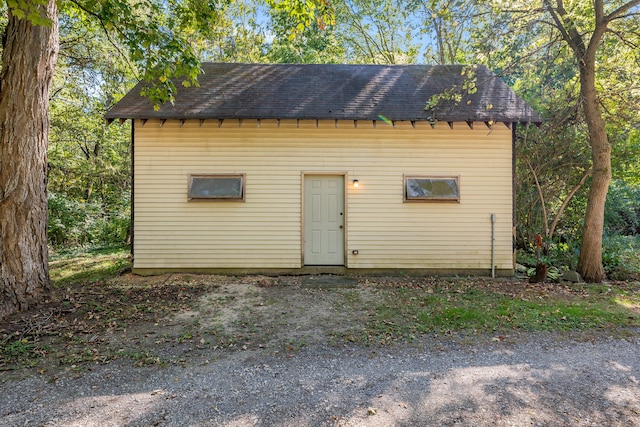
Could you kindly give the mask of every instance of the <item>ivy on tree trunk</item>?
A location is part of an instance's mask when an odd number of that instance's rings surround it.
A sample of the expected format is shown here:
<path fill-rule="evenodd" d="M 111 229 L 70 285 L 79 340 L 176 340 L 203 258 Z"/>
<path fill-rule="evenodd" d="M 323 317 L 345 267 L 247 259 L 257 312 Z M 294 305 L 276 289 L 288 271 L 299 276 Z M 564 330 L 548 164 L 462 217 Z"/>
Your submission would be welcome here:
<path fill-rule="evenodd" d="M 47 191 L 46 187 L 47 153 L 49 125 L 49 90 L 58 53 L 58 32 L 57 9 L 55 0 L 49 0 L 43 5 L 36 1 L 28 3 L 29 8 L 38 12 L 41 19 L 37 20 L 22 13 L 8 12 L 8 20 L 3 45 L 0 96 L 0 318 L 17 311 L 27 309 L 46 300 L 51 292 L 48 269 L 47 226 Z"/>

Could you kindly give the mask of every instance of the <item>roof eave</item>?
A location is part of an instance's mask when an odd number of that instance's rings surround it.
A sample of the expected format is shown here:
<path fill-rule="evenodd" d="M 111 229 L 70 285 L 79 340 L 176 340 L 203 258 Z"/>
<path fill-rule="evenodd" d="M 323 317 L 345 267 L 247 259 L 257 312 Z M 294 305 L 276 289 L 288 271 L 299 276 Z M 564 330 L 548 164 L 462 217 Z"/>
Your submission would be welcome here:
<path fill-rule="evenodd" d="M 330 121 L 334 120 L 347 121 L 379 121 L 384 120 L 379 117 L 272 117 L 243 117 L 231 116 L 225 117 L 221 116 L 213 117 L 206 115 L 174 116 L 172 115 L 156 115 L 133 114 L 122 117 L 119 115 L 104 115 L 108 125 L 118 119 L 121 125 L 125 120 L 178 120 L 182 121 L 193 120 L 311 120 Z M 533 124 L 537 126 L 541 125 L 543 121 L 540 117 L 520 117 L 516 118 L 504 117 L 497 118 L 493 117 L 480 118 L 476 117 L 472 118 L 456 117 L 442 117 L 435 119 L 422 117 L 406 118 L 391 118 L 385 117 L 386 120 L 393 122 L 441 122 L 446 123 L 461 122 L 472 123 L 476 122 L 483 123 L 515 123 L 525 125 Z"/>

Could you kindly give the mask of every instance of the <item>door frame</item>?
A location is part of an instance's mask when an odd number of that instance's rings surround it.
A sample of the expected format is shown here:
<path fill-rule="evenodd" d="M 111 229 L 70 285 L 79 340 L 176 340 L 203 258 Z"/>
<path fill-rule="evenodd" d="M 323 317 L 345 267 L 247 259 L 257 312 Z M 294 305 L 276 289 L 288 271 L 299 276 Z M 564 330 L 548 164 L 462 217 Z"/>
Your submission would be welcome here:
<path fill-rule="evenodd" d="M 347 192 L 348 188 L 347 183 L 347 172 L 341 171 L 301 171 L 300 191 L 301 197 L 301 206 L 300 229 L 301 230 L 300 241 L 301 266 L 305 267 L 305 256 L 304 252 L 305 244 L 305 179 L 307 175 L 315 176 L 316 175 L 327 176 L 343 176 L 343 250 L 343 266 L 348 267 L 347 263 L 348 231 L 347 210 L 348 212 L 347 197 Z"/>

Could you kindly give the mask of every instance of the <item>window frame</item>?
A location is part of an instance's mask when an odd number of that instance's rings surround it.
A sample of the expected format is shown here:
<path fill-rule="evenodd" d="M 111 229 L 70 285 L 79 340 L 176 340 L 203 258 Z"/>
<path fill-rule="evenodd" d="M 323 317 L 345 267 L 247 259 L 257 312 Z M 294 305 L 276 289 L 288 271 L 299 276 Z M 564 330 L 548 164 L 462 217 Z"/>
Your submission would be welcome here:
<path fill-rule="evenodd" d="M 461 198 L 460 175 L 405 175 L 403 177 L 403 203 L 422 203 L 441 202 L 460 203 Z M 408 184 L 411 179 L 415 180 L 418 179 L 449 180 L 453 179 L 455 181 L 457 189 L 457 197 L 420 197 L 412 198 L 408 197 Z"/>
<path fill-rule="evenodd" d="M 246 192 L 246 173 L 194 173 L 188 175 L 187 190 L 187 197 L 189 202 L 222 202 L 226 201 L 233 202 L 245 202 Z M 198 196 L 194 197 L 190 196 L 190 192 L 193 182 L 196 178 L 235 178 L 241 180 L 241 196 Z"/>

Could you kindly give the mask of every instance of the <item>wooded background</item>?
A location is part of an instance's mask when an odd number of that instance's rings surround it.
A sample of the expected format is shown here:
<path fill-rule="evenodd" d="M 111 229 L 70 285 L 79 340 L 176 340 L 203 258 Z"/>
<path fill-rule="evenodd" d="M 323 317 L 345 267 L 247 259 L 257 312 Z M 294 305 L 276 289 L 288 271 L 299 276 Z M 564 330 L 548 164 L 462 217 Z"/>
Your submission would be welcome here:
<path fill-rule="evenodd" d="M 183 23 L 199 60 L 230 62 L 429 64 L 467 63 L 484 64 L 496 72 L 546 119 L 541 127 L 519 128 L 517 146 L 517 246 L 527 250 L 537 233 L 544 235 L 550 249 L 575 268 L 593 166 L 576 59 L 541 2 L 475 2 L 447 0 L 341 0 L 333 2 L 333 14 L 296 1 L 269 1 L 214 2 L 203 13 L 212 13 L 208 28 L 193 28 L 193 23 Z M 130 126 L 105 126 L 102 114 L 144 74 L 139 63 L 122 43 L 101 25 L 82 13 L 60 19 L 60 53 L 51 96 L 51 136 L 49 150 L 49 240 L 54 247 L 85 245 L 114 245 L 128 242 L 130 185 Z M 638 11 L 631 10 L 605 35 L 597 53 L 598 100 L 605 118 L 612 152 L 612 180 L 605 211 L 605 247 L 633 245 L 634 240 L 620 238 L 640 234 L 640 67 Z M 572 2 L 571 17 L 585 34 L 596 26 L 593 1 Z"/>
<path fill-rule="evenodd" d="M 517 128 L 517 245 L 522 262 L 536 263 L 532 246 L 537 233 L 546 241 L 545 261 L 558 267 L 577 268 L 591 280 L 637 277 L 640 269 L 640 1 L 574 0 L 511 1 L 401 0 L 237 0 L 169 0 L 62 0 L 55 5 L 53 0 L 9 0 L 0 7 L 0 29 L 4 32 L 2 87 L 0 94 L 0 120 L 3 130 L 13 126 L 7 99 L 14 84 L 9 71 L 22 67 L 11 49 L 30 49 L 15 30 L 20 27 L 28 32 L 38 28 L 57 37 L 43 50 L 59 50 L 53 78 L 48 89 L 50 127 L 46 173 L 48 184 L 48 246 L 54 251 L 129 244 L 130 184 L 130 124 L 107 126 L 102 115 L 140 79 L 153 83 L 145 94 L 157 103 L 168 101 L 178 89 L 171 78 L 180 77 L 182 86 L 197 84 L 198 61 L 307 63 L 446 64 L 483 64 L 493 70 L 545 118 L 543 125 Z M 0 216 L 8 216 L 10 177 L 1 173 L 17 155 L 7 150 L 9 138 L 3 135 L 0 166 Z M 0 222 L 5 254 L 9 254 L 9 222 Z M 12 289 L 15 274 L 5 268 L 2 275 L 3 290 Z"/>

